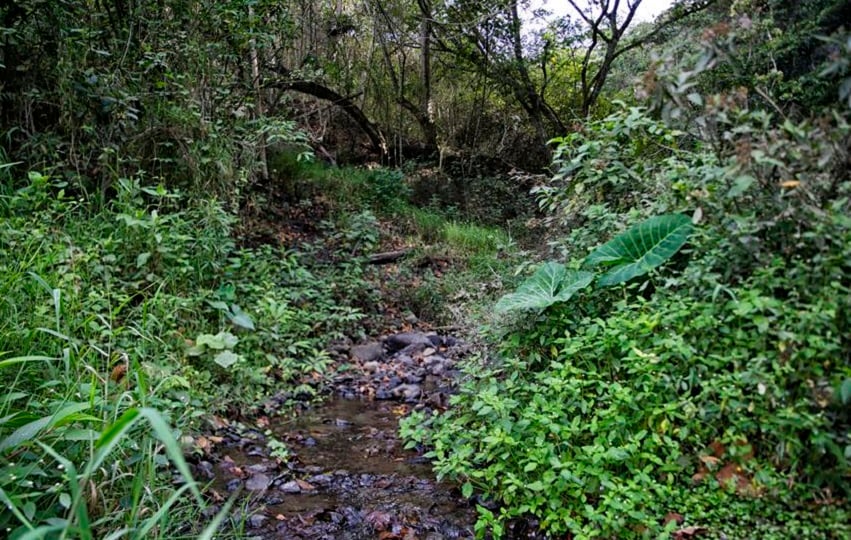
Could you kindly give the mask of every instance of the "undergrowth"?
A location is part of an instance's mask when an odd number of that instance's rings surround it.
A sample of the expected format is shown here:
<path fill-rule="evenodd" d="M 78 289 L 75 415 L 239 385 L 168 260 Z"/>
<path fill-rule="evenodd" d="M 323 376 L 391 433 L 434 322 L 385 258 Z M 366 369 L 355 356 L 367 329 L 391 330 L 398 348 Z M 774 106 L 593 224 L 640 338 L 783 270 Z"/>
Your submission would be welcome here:
<path fill-rule="evenodd" d="M 0 531 L 9 538 L 33 538 L 60 534 L 88 538 L 129 537 L 168 538 L 197 532 L 194 515 L 200 508 L 186 497 L 199 494 L 182 457 L 179 432 L 193 429 L 200 417 L 217 412 L 250 410 L 276 391 L 294 399 L 313 395 L 321 378 L 331 361 L 324 347 L 333 338 L 354 333 L 363 314 L 363 276 L 359 265 L 337 266 L 308 265 L 304 254 L 279 248 L 237 249 L 229 234 L 234 220 L 215 199 L 191 198 L 129 178 L 118 181 L 116 197 L 104 208 L 97 208 L 64 192 L 65 183 L 33 171 L 23 182 L 7 177 L 0 201 L 0 438 Z M 175 488 L 170 476 L 180 479 Z"/>
<path fill-rule="evenodd" d="M 697 534 L 713 538 L 846 538 L 849 534 L 851 391 L 851 283 L 851 222 L 849 218 L 848 115 L 845 109 L 822 111 L 818 117 L 791 120 L 750 108 L 743 94 L 679 97 L 696 73 L 658 68 L 655 84 L 680 100 L 665 104 L 669 124 L 644 107 L 626 107 L 560 140 L 553 162 L 558 171 L 549 184 L 536 189 L 542 207 L 547 210 L 552 254 L 564 263 L 549 263 L 496 306 L 525 311 L 490 328 L 497 357 L 468 363 L 466 381 L 444 414 L 414 414 L 403 421 L 402 432 L 409 445 L 425 447 L 438 475 L 459 481 L 466 496 L 479 496 L 477 535 L 502 537 L 516 520 L 532 520 L 549 534 L 574 538 L 681 538 Z M 651 216 L 660 216 L 653 223 L 683 222 L 694 229 L 684 250 L 668 249 L 633 233 Z M 589 259 L 615 268 L 603 276 L 589 273 Z M 625 240 L 588 253 L 613 237 Z"/>

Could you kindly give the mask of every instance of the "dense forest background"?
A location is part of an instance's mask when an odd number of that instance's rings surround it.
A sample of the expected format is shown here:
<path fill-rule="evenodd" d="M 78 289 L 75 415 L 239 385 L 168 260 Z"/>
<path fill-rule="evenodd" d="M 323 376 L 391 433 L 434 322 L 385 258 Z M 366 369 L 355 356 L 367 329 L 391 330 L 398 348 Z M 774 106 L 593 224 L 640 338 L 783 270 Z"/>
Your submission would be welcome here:
<path fill-rule="evenodd" d="M 433 459 L 436 473 L 459 483 L 465 497 L 480 496 L 478 535 L 500 537 L 522 518 L 554 537 L 841 538 L 848 534 L 851 378 L 851 128 L 851 1 L 680 0 L 652 21 L 636 22 L 641 0 L 564 1 L 560 16 L 532 13 L 524 1 L 266 0 L 0 0 L 0 531 L 12 538 L 170 538 L 235 529 L 227 507 L 198 521 L 198 507 L 211 502 L 190 477 L 186 433 L 197 433 L 213 414 L 237 417 L 275 394 L 320 396 L 321 382 L 337 369 L 328 344 L 363 339 L 399 310 L 477 335 L 482 354 L 470 363 L 450 407 L 403 420 L 402 436 Z M 390 288 L 368 257 L 390 250 L 406 255 Z"/>

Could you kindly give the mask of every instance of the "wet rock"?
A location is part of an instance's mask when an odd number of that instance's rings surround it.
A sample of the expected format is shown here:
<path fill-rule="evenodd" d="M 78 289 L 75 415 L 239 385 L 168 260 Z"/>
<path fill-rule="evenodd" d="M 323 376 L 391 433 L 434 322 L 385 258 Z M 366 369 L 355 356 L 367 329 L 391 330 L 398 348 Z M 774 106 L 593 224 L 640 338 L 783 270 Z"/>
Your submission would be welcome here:
<path fill-rule="evenodd" d="M 402 384 L 395 387 L 391 392 L 394 397 L 403 399 L 406 401 L 417 400 L 422 394 L 422 387 L 416 384 Z"/>
<path fill-rule="evenodd" d="M 335 418 L 334 422 L 333 422 L 336 427 L 343 428 L 351 427 L 352 426 L 352 422 L 344 419 L 339 418 Z"/>
<path fill-rule="evenodd" d="M 238 478 L 233 478 L 227 482 L 226 487 L 227 491 L 231 492 L 236 490 L 240 488 L 242 481 Z"/>
<path fill-rule="evenodd" d="M 271 478 L 265 474 L 259 473 L 250 477 L 246 482 L 246 488 L 250 491 L 264 491 L 268 488 L 271 483 Z"/>
<path fill-rule="evenodd" d="M 411 324 L 416 324 L 419 320 L 416 315 L 412 314 L 414 313 L 408 313 L 404 318 L 405 321 Z"/>
<path fill-rule="evenodd" d="M 315 475 L 308 478 L 308 482 L 320 486 L 326 486 L 330 484 L 333 479 L 330 475 L 326 474 L 318 474 L 320 475 Z"/>
<path fill-rule="evenodd" d="M 365 363 L 375 361 L 383 357 L 384 353 L 382 345 L 378 341 L 356 346 L 351 348 L 351 356 L 355 359 Z"/>
<path fill-rule="evenodd" d="M 285 493 L 291 493 L 289 494 L 299 493 L 302 491 L 301 487 L 297 481 L 293 480 L 294 481 L 289 481 L 280 486 L 279 490 Z"/>
<path fill-rule="evenodd" d="M 407 375 L 404 379 L 404 382 L 410 384 L 415 384 L 423 382 L 423 378 L 424 377 L 413 374 L 409 374 L 411 375 Z"/>
<path fill-rule="evenodd" d="M 263 473 L 269 471 L 269 464 L 263 463 L 259 463 L 257 464 L 249 465 L 246 469 L 246 471 L 252 474 Z"/>
<path fill-rule="evenodd" d="M 408 332 L 404 333 L 394 334 L 386 337 L 386 342 L 387 346 L 391 352 L 399 351 L 413 345 L 432 346 L 432 342 L 425 334 L 418 332 Z"/>
<path fill-rule="evenodd" d="M 215 477 L 215 473 L 213 469 L 213 465 L 208 461 L 200 461 L 195 467 L 196 474 L 200 474 L 207 478 L 207 479 L 211 479 Z"/>
<path fill-rule="evenodd" d="M 263 526 L 266 522 L 268 520 L 267 516 L 260 514 L 254 514 L 248 518 L 247 523 L 250 528 L 259 528 Z"/>

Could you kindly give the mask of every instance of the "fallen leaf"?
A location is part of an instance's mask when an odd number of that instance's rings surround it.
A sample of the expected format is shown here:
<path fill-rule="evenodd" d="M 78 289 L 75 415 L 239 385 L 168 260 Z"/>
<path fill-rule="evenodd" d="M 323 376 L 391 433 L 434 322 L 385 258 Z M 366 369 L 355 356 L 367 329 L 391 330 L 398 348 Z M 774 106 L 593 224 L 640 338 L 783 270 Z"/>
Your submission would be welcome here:
<path fill-rule="evenodd" d="M 666 524 L 672 522 L 672 521 L 679 525 L 681 525 L 684 521 L 684 516 L 678 513 L 672 512 L 668 512 L 663 519 L 663 523 Z"/>
<path fill-rule="evenodd" d="M 296 482 L 300 488 L 304 491 L 311 491 L 316 489 L 313 485 L 306 481 L 298 479 L 296 479 Z"/>
<path fill-rule="evenodd" d="M 702 533 L 707 532 L 708 528 L 697 526 L 691 526 L 682 528 L 674 532 L 674 539 L 680 540 L 686 538 L 690 538 L 698 535 Z"/>
<path fill-rule="evenodd" d="M 392 516 L 388 513 L 375 510 L 365 515 L 365 520 L 377 531 L 385 531 L 392 521 Z"/>

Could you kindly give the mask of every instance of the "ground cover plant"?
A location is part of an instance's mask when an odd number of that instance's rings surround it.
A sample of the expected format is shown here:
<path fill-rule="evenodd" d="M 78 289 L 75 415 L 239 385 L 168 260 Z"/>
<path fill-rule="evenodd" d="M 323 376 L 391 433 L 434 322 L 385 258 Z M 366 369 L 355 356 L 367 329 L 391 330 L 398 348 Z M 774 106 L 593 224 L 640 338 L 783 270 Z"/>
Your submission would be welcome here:
<path fill-rule="evenodd" d="M 106 209 L 95 212 L 63 191 L 64 183 L 33 171 L 23 182 L 10 177 L 3 187 L 0 271 L 3 299 L 0 347 L 3 389 L 0 404 L 0 485 L 4 506 L 2 530 L 13 538 L 62 532 L 76 536 L 100 538 L 115 535 L 168 538 L 193 531 L 191 511 L 183 502 L 200 487 L 190 478 L 174 426 L 191 431 L 202 415 L 253 406 L 284 387 L 293 395 L 316 392 L 307 382 L 325 371 L 330 361 L 324 349 L 327 340 L 351 332 L 363 313 L 354 305 L 360 277 L 343 268 L 326 278 L 324 268 L 307 269 L 296 252 L 270 248 L 238 250 L 228 234 L 234 220 L 216 200 L 195 199 L 192 203 L 165 189 L 143 187 L 138 180 L 121 180 L 117 198 Z M 173 472 L 185 487 L 175 490 L 168 481 Z M 340 291 L 323 285 L 325 279 L 335 279 Z"/>
<path fill-rule="evenodd" d="M 413 415 L 402 426 L 411 446 L 425 445 L 439 475 L 460 481 L 466 494 L 480 496 L 479 533 L 504 536 L 518 519 L 534 519 L 546 532 L 578 538 L 683 537 L 697 535 L 733 538 L 842 538 L 848 535 L 849 440 L 851 291 L 851 230 L 848 168 L 848 110 L 841 106 L 794 122 L 748 106 L 743 92 L 663 102 L 668 121 L 657 118 L 650 109 L 622 104 L 620 110 L 557 142 L 555 179 L 537 190 L 552 227 L 563 231 L 550 238 L 557 261 L 549 261 L 495 306 L 512 316 L 494 330 L 501 349 L 497 357 L 468 365 L 469 378 L 447 412 L 435 416 Z M 713 62 L 704 62 L 702 68 L 680 76 L 665 90 L 674 96 Z M 645 242 L 637 231 L 649 225 L 659 242 Z M 666 74 L 661 68 L 652 84 L 664 87 Z"/>

